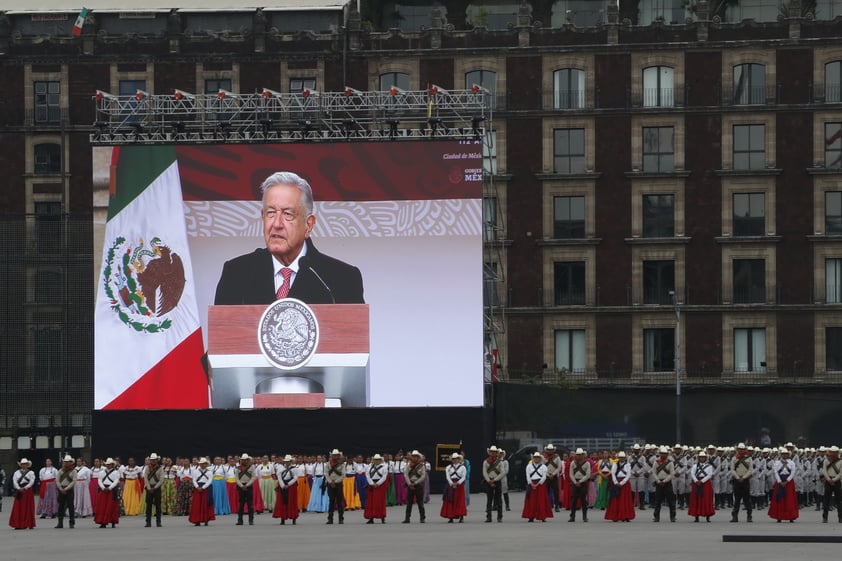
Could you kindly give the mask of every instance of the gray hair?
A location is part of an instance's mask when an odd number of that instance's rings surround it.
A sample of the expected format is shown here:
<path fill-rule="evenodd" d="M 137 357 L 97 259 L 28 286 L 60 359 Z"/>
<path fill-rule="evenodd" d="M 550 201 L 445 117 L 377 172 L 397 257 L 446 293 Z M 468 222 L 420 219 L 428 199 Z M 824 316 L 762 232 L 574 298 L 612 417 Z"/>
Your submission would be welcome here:
<path fill-rule="evenodd" d="M 301 203 L 308 216 L 313 214 L 314 204 L 312 190 L 310 185 L 304 178 L 293 172 L 285 171 L 281 171 L 273 174 L 266 178 L 260 186 L 263 201 L 265 204 L 265 195 L 269 188 L 276 185 L 288 185 L 293 186 L 299 189 L 302 195 Z"/>

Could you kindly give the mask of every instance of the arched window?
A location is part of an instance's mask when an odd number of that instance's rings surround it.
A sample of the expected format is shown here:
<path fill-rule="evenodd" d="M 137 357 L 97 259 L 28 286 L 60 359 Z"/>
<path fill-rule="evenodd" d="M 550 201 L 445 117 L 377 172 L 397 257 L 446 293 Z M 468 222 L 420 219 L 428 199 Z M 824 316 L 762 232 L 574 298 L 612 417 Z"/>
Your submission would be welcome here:
<path fill-rule="evenodd" d="M 584 107 L 585 89 L 585 74 L 583 70 L 570 68 L 555 70 L 554 75 L 553 107 L 556 109 L 575 109 Z"/>
<path fill-rule="evenodd" d="M 734 86 L 733 99 L 733 103 L 738 105 L 757 104 L 763 104 L 766 102 L 765 71 L 765 66 L 761 64 L 746 63 L 734 66 L 733 71 L 733 82 Z"/>
<path fill-rule="evenodd" d="M 643 107 L 674 107 L 674 69 L 666 66 L 652 66 L 643 69 Z"/>
<path fill-rule="evenodd" d="M 490 104 L 486 107 L 496 107 L 496 72 L 487 70 L 476 70 L 465 73 L 465 89 L 467 90 L 471 89 L 473 85 L 478 85 L 486 89 L 489 93 Z"/>
<path fill-rule="evenodd" d="M 403 90 L 410 90 L 410 79 L 408 74 L 399 72 L 388 72 L 380 75 L 379 80 L 379 91 L 388 91 L 393 85 Z"/>

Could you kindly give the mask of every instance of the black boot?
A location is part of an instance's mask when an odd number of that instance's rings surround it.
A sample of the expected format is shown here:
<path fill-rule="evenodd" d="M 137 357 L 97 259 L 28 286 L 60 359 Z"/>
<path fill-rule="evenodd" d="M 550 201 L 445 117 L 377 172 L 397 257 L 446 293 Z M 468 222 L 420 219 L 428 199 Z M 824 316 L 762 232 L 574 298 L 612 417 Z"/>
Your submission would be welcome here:
<path fill-rule="evenodd" d="M 61 517 L 59 517 L 57 525 L 55 527 L 56 529 L 60 529 L 63 528 L 63 518 Z"/>
<path fill-rule="evenodd" d="M 730 522 L 733 523 L 737 523 L 738 521 L 738 516 L 736 512 L 732 512 L 732 516 Z"/>

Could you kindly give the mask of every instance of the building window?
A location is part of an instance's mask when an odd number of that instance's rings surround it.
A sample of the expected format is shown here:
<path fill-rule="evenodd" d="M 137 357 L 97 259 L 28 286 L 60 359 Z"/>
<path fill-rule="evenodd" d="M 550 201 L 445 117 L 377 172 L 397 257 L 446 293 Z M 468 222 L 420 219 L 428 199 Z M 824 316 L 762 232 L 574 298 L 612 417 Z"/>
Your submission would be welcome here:
<path fill-rule="evenodd" d="M 499 281 L 498 266 L 496 262 L 485 262 L 483 270 L 483 277 L 484 283 L 483 296 L 484 306 L 487 307 L 499 306 L 499 297 L 497 289 Z"/>
<path fill-rule="evenodd" d="M 825 64 L 825 102 L 834 103 L 842 101 L 842 97 L 840 94 L 840 80 L 842 77 L 842 61 L 835 61 Z"/>
<path fill-rule="evenodd" d="M 764 235 L 765 229 L 765 193 L 733 193 L 733 236 L 760 236 Z"/>
<path fill-rule="evenodd" d="M 826 288 L 826 303 L 842 303 L 842 259 L 838 258 L 827 258 L 825 262 Z"/>
<path fill-rule="evenodd" d="M 655 195 L 644 195 L 642 207 L 643 213 L 643 236 L 648 238 L 669 237 L 674 237 L 674 195 Z"/>
<path fill-rule="evenodd" d="M 737 372 L 766 372 L 766 334 L 764 328 L 738 328 L 734 330 L 734 370 Z"/>
<path fill-rule="evenodd" d="M 584 173 L 585 169 L 585 148 L 584 129 L 554 129 L 554 169 L 555 173 L 564 174 Z"/>
<path fill-rule="evenodd" d="M 558 262 L 554 263 L 555 295 L 555 305 L 585 305 L 585 261 L 578 261 L 576 262 Z"/>
<path fill-rule="evenodd" d="M 674 127 L 669 126 L 665 127 L 643 127 L 643 171 L 648 173 L 659 172 L 668 172 L 674 170 Z"/>
<path fill-rule="evenodd" d="M 829 191 L 825 193 L 825 232 L 829 235 L 842 235 L 842 191 Z"/>
<path fill-rule="evenodd" d="M 554 215 L 553 228 L 553 237 L 557 239 L 585 238 L 585 198 L 582 196 L 558 196 L 553 198 Z"/>
<path fill-rule="evenodd" d="M 483 207 L 483 242 L 491 242 L 497 239 L 497 197 L 485 197 L 482 199 Z"/>
<path fill-rule="evenodd" d="M 497 163 L 497 135 L 496 131 L 491 131 L 486 129 L 482 141 L 483 163 L 483 169 L 485 173 L 493 175 L 497 174 L 498 170 Z"/>
<path fill-rule="evenodd" d="M 316 78 L 290 78 L 289 83 L 289 93 L 302 93 L 305 89 L 313 91 L 316 90 Z"/>
<path fill-rule="evenodd" d="M 388 91 L 393 86 L 395 86 L 406 91 L 410 90 L 410 79 L 408 74 L 399 72 L 390 72 L 379 75 L 379 87 L 380 91 Z"/>
<path fill-rule="evenodd" d="M 554 71 L 554 76 L 553 107 L 556 109 L 575 109 L 584 107 L 585 89 L 585 74 L 583 70 L 567 68 Z"/>
<path fill-rule="evenodd" d="M 232 85 L 231 79 L 224 78 L 222 79 L 205 79 L 205 94 L 217 94 L 220 90 L 231 91 Z"/>
<path fill-rule="evenodd" d="M 135 96 L 138 90 L 142 91 L 146 91 L 146 80 L 119 80 L 118 89 L 120 96 Z"/>
<path fill-rule="evenodd" d="M 834 123 L 825 123 L 825 167 L 830 168 L 838 168 L 842 167 L 842 123 L 836 122 Z"/>
<path fill-rule="evenodd" d="M 760 124 L 758 125 L 733 125 L 733 166 L 735 170 L 759 169 L 763 169 L 765 165 L 765 125 Z"/>
<path fill-rule="evenodd" d="M 842 327 L 826 327 L 826 338 L 825 342 L 826 356 L 826 370 L 831 371 L 842 371 Z"/>
<path fill-rule="evenodd" d="M 672 297 L 670 293 L 674 293 L 675 287 L 675 262 L 672 260 L 652 260 L 650 261 L 643 261 L 643 295 L 645 304 L 659 304 L 664 305 L 672 303 Z"/>
<path fill-rule="evenodd" d="M 585 330 L 555 330 L 555 369 L 559 371 L 565 371 L 575 373 L 584 373 L 586 369 L 586 352 Z"/>
<path fill-rule="evenodd" d="M 734 88 L 733 103 L 741 105 L 754 104 L 762 104 L 766 102 L 765 87 L 765 66 L 761 64 L 746 63 L 734 66 L 733 71 L 733 80 Z"/>
<path fill-rule="evenodd" d="M 675 333 L 673 328 L 652 328 L 654 329 L 643 329 L 644 347 L 644 372 L 669 372 L 674 370 L 675 366 Z"/>
<path fill-rule="evenodd" d="M 482 87 L 489 92 L 490 104 L 487 104 L 488 107 L 496 107 L 496 72 L 487 70 L 478 70 L 465 73 L 465 89 L 470 90 L 475 84 Z"/>
<path fill-rule="evenodd" d="M 213 117 L 218 121 L 226 121 L 230 120 L 233 114 L 224 110 L 234 106 L 234 100 L 226 97 L 221 99 L 217 97 L 211 101 L 212 107 L 216 112 Z M 205 94 L 218 94 L 220 90 L 231 91 L 232 87 L 232 80 L 224 77 L 219 79 L 205 79 Z"/>
<path fill-rule="evenodd" d="M 663 66 L 651 66 L 643 69 L 643 107 L 674 107 L 674 68 Z"/>
<path fill-rule="evenodd" d="M 63 333 L 61 329 L 53 327 L 37 327 L 32 329 L 34 352 L 34 377 L 37 384 L 43 385 L 61 383 L 63 374 L 62 365 L 65 361 L 63 345 Z"/>
<path fill-rule="evenodd" d="M 43 143 L 34 145 L 34 174 L 57 174 L 61 173 L 61 145 L 57 143 Z"/>
<path fill-rule="evenodd" d="M 56 304 L 62 301 L 63 297 L 63 289 L 62 276 L 60 271 L 53 269 L 46 270 L 40 269 L 35 272 L 35 280 L 34 295 L 35 303 L 42 304 Z"/>
<path fill-rule="evenodd" d="M 60 120 L 60 81 L 34 81 L 35 103 L 35 123 L 58 123 Z"/>
<path fill-rule="evenodd" d="M 35 236 L 37 245 L 40 252 L 45 253 L 50 253 L 58 251 L 63 245 L 63 237 L 64 231 L 61 220 L 62 216 L 62 203 L 55 201 L 43 201 L 36 202 L 34 208 L 36 221 L 35 224 Z"/>
<path fill-rule="evenodd" d="M 765 259 L 735 259 L 733 262 L 733 301 L 738 304 L 755 303 L 764 303 L 766 296 L 765 291 Z"/>

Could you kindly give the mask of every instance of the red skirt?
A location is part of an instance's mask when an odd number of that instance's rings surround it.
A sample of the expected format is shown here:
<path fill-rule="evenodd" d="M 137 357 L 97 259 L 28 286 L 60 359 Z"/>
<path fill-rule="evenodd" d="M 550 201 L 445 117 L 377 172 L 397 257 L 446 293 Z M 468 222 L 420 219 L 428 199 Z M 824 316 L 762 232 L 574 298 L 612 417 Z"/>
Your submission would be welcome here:
<path fill-rule="evenodd" d="M 367 519 L 386 518 L 386 497 L 388 486 L 388 482 L 376 487 L 369 487 L 364 511 L 364 517 Z M 464 492 L 463 494 L 463 503 L 464 501 Z"/>
<path fill-rule="evenodd" d="M 212 497 L 207 489 L 197 489 L 193 492 L 189 515 L 188 519 L 190 523 L 197 524 L 215 520 L 214 507 L 212 501 Z"/>
<path fill-rule="evenodd" d="M 794 482 L 792 481 L 785 483 L 776 483 L 772 489 L 770 504 L 768 510 L 768 515 L 772 518 L 778 520 L 796 520 L 799 516 L 799 511 Z"/>
<path fill-rule="evenodd" d="M 553 511 L 549 501 L 547 490 L 544 484 L 540 484 L 534 489 L 530 486 L 527 487 L 527 492 L 522 513 L 522 518 L 543 520 L 553 517 Z"/>
<path fill-rule="evenodd" d="M 259 480 L 254 482 L 252 486 L 253 502 L 253 508 L 255 512 L 260 513 L 264 512 L 266 509 L 264 501 L 262 496 L 262 492 L 259 485 Z"/>
<path fill-rule="evenodd" d="M 298 495 L 297 484 L 291 486 L 286 489 L 286 495 L 278 488 L 275 505 L 272 517 L 284 520 L 292 519 L 293 521 L 299 517 Z"/>
<path fill-rule="evenodd" d="M 443 495 L 443 501 L 440 513 L 442 518 L 452 519 L 461 517 L 467 515 L 465 491 L 464 484 L 453 487 L 448 486 Z"/>
<path fill-rule="evenodd" d="M 92 477 L 89 483 L 88 491 L 90 495 L 91 500 L 92 512 L 96 513 L 97 499 L 99 491 L 99 478 Z"/>
<path fill-rule="evenodd" d="M 563 509 L 570 509 L 571 507 L 570 486 L 568 478 L 563 476 L 561 473 L 558 477 L 559 489 L 559 499 L 557 499 L 561 504 Z"/>
<path fill-rule="evenodd" d="M 630 484 L 628 483 L 619 487 L 611 485 L 609 489 L 609 502 L 605 512 L 604 520 L 619 521 L 633 520 L 635 517 L 634 503 Z M 618 492 L 613 490 L 618 488 Z"/>
<path fill-rule="evenodd" d="M 119 522 L 120 508 L 120 501 L 114 497 L 115 491 L 101 490 L 97 493 L 95 505 L 95 511 L 94 522 L 98 524 L 108 524 L 113 523 L 115 524 Z"/>
<path fill-rule="evenodd" d="M 17 529 L 31 529 L 36 527 L 34 492 L 32 487 L 20 491 L 21 496 L 14 499 L 9 522 L 10 527 Z"/>
<path fill-rule="evenodd" d="M 232 482 L 226 481 L 226 489 L 228 497 L 230 508 L 232 513 L 237 513 L 239 510 L 239 497 L 238 488 L 236 482 Z"/>
<path fill-rule="evenodd" d="M 713 516 L 715 513 L 713 490 L 712 482 L 710 480 L 702 484 L 696 483 L 691 484 L 690 493 L 690 502 L 688 510 L 688 515 L 693 516 Z"/>

